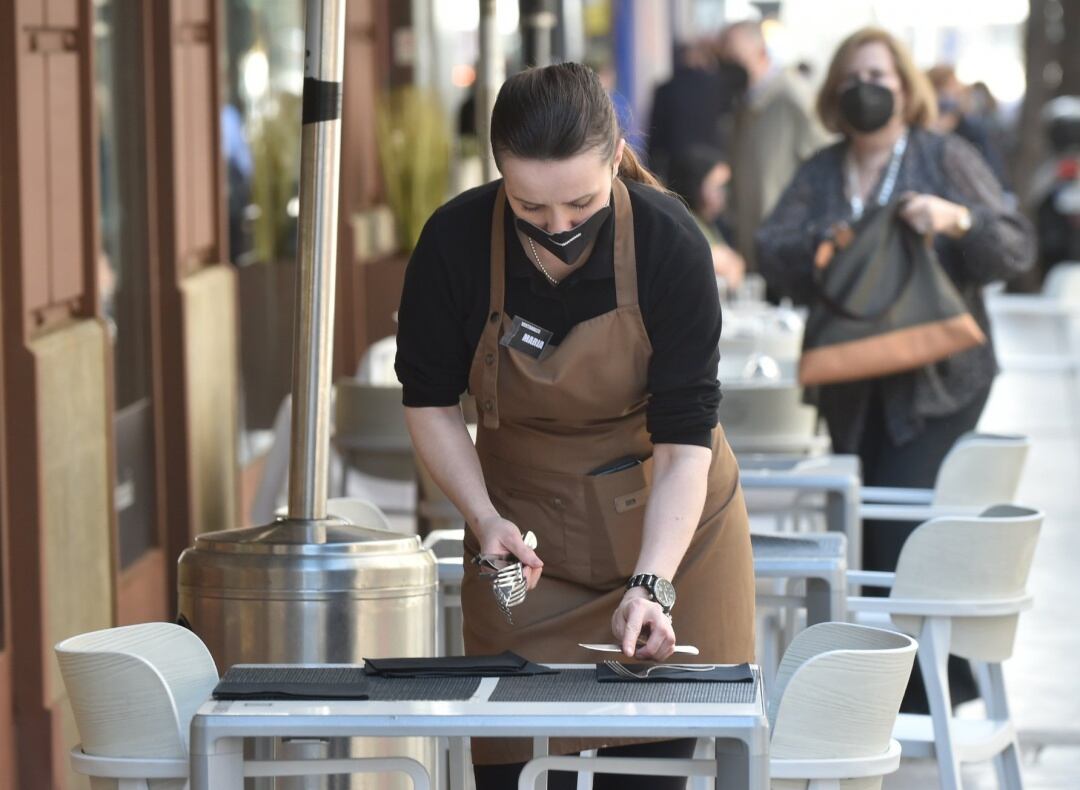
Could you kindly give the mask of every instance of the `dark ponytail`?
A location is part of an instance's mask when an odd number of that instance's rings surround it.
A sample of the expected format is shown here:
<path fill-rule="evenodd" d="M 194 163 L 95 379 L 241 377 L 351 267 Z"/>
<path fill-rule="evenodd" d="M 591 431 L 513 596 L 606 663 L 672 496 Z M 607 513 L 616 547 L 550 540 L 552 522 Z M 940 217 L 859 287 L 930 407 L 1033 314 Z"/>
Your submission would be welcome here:
<path fill-rule="evenodd" d="M 595 72 L 583 64 L 570 62 L 545 67 L 528 69 L 509 78 L 500 89 L 492 113 L 490 134 L 493 154 L 498 165 L 504 155 L 525 159 L 562 160 L 595 148 L 606 161 L 612 161 L 621 134 L 613 105 Z M 628 145 L 624 149 L 619 171 L 621 177 L 661 189 L 659 181 L 641 164 Z"/>

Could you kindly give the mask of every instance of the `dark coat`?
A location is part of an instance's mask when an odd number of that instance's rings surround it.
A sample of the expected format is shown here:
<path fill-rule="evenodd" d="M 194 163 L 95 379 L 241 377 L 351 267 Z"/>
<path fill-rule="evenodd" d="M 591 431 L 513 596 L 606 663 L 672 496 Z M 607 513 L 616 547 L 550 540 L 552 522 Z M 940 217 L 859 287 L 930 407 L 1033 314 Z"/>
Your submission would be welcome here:
<path fill-rule="evenodd" d="M 942 136 L 922 129 L 912 129 L 893 196 L 909 191 L 936 195 L 971 209 L 973 225 L 960 240 L 938 235 L 934 241 L 937 255 L 984 332 L 990 337 L 990 327 L 981 293 L 983 285 L 1011 278 L 1031 267 L 1035 254 L 1034 236 L 1027 220 L 1006 204 L 1000 184 L 976 149 L 955 135 Z M 997 371 L 992 342 L 923 369 L 876 380 L 825 386 L 810 394 L 828 423 L 836 452 L 857 452 L 861 443 L 872 386 L 880 387 L 887 430 L 896 445 L 908 442 L 923 430 L 926 418 L 951 415 L 987 391 Z M 775 208 L 755 235 L 761 272 L 772 287 L 806 305 L 812 298 L 810 275 L 815 250 L 833 223 L 850 219 L 851 211 L 845 192 L 844 161 L 848 143 L 844 140 L 822 150 L 801 167 Z"/>

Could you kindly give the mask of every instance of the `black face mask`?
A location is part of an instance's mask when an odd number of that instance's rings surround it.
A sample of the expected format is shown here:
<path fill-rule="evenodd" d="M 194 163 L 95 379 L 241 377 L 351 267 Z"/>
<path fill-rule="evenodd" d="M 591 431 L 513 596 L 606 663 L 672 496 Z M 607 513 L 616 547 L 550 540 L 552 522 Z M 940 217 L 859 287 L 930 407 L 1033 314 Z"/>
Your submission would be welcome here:
<path fill-rule="evenodd" d="M 518 229 L 568 265 L 576 261 L 584 251 L 597 237 L 601 229 L 611 212 L 610 202 L 581 223 L 565 232 L 550 233 L 515 215 L 515 224 Z"/>
<path fill-rule="evenodd" d="M 855 131 L 863 133 L 871 133 L 884 127 L 892 117 L 895 107 L 894 95 L 890 89 L 880 85 L 859 81 L 843 91 L 839 98 L 839 109 L 844 121 Z"/>

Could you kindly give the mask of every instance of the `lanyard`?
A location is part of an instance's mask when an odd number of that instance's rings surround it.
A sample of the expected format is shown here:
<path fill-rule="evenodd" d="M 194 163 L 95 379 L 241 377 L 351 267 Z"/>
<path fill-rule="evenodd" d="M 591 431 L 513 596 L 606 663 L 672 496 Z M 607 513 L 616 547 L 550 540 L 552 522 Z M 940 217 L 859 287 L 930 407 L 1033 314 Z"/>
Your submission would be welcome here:
<path fill-rule="evenodd" d="M 892 154 L 879 189 L 876 202 L 880 207 L 887 204 L 895 188 L 901 162 L 907 146 L 908 136 L 906 131 L 894 144 Z M 849 156 L 847 165 L 849 200 L 853 220 L 858 220 L 864 212 L 865 206 L 863 199 L 859 196 L 857 172 L 853 159 Z"/>

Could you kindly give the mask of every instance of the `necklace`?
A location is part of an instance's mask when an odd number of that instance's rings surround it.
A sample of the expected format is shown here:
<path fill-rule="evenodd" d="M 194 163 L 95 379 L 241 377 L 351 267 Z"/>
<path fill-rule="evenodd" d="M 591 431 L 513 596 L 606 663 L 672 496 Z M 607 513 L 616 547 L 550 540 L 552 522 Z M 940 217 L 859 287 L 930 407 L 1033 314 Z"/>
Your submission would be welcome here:
<path fill-rule="evenodd" d="M 541 261 L 533 241 L 531 237 L 527 237 L 535 260 L 541 271 L 552 286 L 558 286 L 559 281 L 553 278 Z"/>

